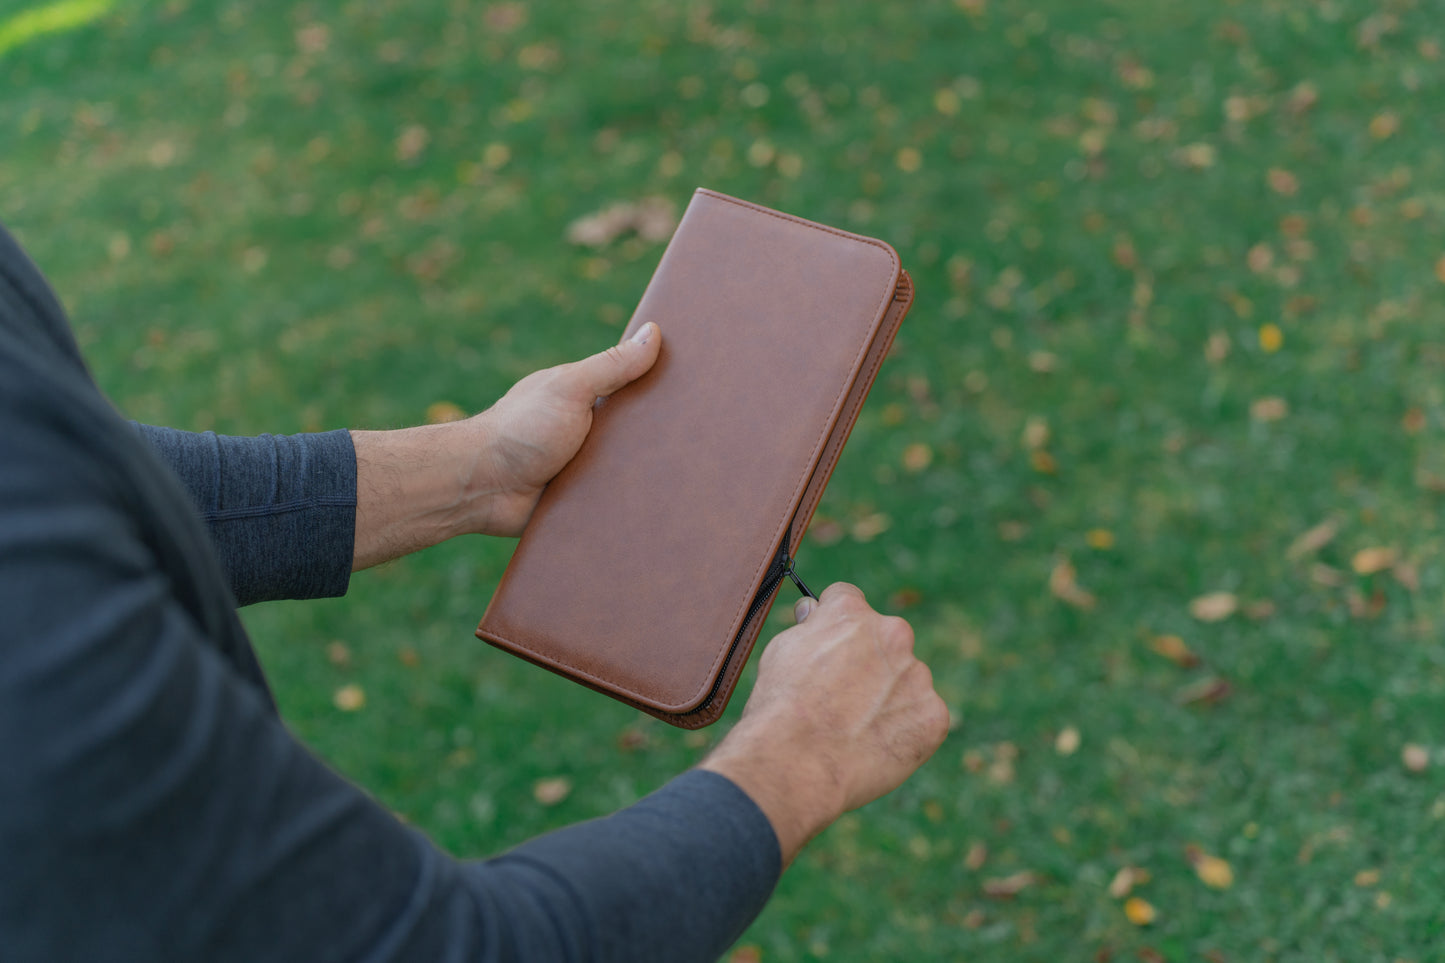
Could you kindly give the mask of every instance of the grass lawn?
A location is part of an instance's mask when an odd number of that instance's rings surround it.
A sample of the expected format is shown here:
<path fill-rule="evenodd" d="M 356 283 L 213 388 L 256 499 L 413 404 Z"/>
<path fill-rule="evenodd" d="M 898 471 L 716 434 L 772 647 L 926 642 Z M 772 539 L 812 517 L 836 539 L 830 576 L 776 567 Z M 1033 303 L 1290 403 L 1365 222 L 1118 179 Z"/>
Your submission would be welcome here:
<path fill-rule="evenodd" d="M 36 21 L 45 0 L 0 0 L 0 212 L 62 293 L 99 381 L 132 418 L 234 433 L 412 425 L 451 407 L 482 409 L 527 371 L 598 350 L 617 337 L 662 248 L 629 235 L 595 248 L 568 243 L 568 225 L 613 203 L 659 196 L 680 207 L 699 184 L 892 241 L 920 293 L 800 554 L 809 582 L 854 581 L 882 608 L 908 616 L 959 725 L 936 757 L 904 788 L 834 827 L 803 854 L 734 960 L 1426 961 L 1445 953 L 1445 676 L 1441 498 L 1445 491 L 1445 21 L 1435 0 L 792 2 L 467 3 L 462 0 L 123 0 L 81 3 Z M 682 734 L 490 649 L 471 637 L 511 546 L 477 538 L 358 575 L 348 599 L 260 606 L 245 612 L 290 724 L 315 750 L 458 855 L 481 855 L 636 799 L 697 759 L 728 725 Z"/>

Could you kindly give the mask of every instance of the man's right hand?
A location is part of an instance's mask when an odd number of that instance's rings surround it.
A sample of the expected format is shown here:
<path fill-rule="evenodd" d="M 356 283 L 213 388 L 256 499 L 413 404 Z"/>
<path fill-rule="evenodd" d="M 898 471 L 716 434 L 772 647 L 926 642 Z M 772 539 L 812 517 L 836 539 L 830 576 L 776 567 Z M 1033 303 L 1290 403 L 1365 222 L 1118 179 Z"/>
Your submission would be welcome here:
<path fill-rule="evenodd" d="M 933 688 L 931 672 L 913 653 L 913 632 L 904 620 L 875 613 L 855 586 L 838 582 L 824 591 L 818 602 L 803 598 L 796 608 L 800 624 L 778 635 L 761 655 L 757 680 L 740 721 L 700 767 L 723 774 L 750 795 L 768 817 L 778 837 L 785 867 L 806 842 L 838 817 L 895 789 L 933 754 L 948 733 L 949 711 Z"/>

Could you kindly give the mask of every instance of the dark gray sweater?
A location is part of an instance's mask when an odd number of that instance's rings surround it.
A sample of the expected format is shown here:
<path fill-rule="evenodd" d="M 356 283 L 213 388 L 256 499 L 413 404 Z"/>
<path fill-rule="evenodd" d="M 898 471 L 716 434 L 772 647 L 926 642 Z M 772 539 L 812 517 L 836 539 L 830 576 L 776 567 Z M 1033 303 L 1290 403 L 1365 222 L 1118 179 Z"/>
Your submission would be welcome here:
<path fill-rule="evenodd" d="M 113 411 L 87 373 L 58 303 L 9 235 L 0 229 L 0 958 L 7 962 L 128 961 L 702 961 L 718 957 L 762 908 L 780 872 L 778 845 L 765 816 L 733 783 L 711 773 L 691 772 L 612 817 L 558 831 L 486 862 L 453 860 L 317 760 L 281 725 L 235 606 L 260 599 L 341 594 L 347 585 L 354 536 L 355 460 L 346 432 L 294 437 L 227 438 L 132 426 Z"/>

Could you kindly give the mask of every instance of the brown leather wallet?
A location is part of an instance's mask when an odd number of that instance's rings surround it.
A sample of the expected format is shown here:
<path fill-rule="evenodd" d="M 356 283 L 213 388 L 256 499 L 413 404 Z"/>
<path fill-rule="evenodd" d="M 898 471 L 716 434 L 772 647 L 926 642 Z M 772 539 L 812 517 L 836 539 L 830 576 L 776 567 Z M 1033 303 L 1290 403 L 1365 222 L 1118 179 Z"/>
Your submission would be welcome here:
<path fill-rule="evenodd" d="M 576 456 L 546 489 L 478 628 L 479 638 L 678 726 L 699 729 L 722 714 L 874 379 L 913 297 L 912 283 L 890 245 L 698 188 L 664 254 L 623 336 L 654 320 L 662 331 L 661 355 L 649 373 L 598 404 L 588 437 Z"/>

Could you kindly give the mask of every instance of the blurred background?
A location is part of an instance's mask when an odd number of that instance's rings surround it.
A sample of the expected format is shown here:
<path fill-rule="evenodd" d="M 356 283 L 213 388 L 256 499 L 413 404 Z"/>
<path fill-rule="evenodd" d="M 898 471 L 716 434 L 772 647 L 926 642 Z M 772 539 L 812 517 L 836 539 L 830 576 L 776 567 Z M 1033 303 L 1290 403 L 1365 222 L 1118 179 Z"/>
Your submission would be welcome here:
<path fill-rule="evenodd" d="M 0 215 L 54 282 L 101 384 L 130 417 L 190 429 L 248 433 L 410 425 L 483 409 L 525 372 L 597 351 L 617 338 L 694 186 L 703 185 L 892 242 L 920 292 L 799 557 L 809 581 L 855 581 L 878 607 L 910 618 L 957 724 L 945 746 L 906 787 L 830 829 L 799 860 L 731 960 L 1415 961 L 1439 958 L 1445 889 L 1445 711 L 1440 504 L 1445 485 L 1445 20 L 1436 1 L 918 0 L 909 3 L 371 0 L 0 0 Z M 699 758 L 736 715 L 704 733 L 680 733 L 493 650 L 471 636 L 511 548 L 478 537 L 356 576 L 348 599 L 258 606 L 245 612 L 291 727 L 321 755 L 459 856 L 479 856 L 635 800 Z"/>

